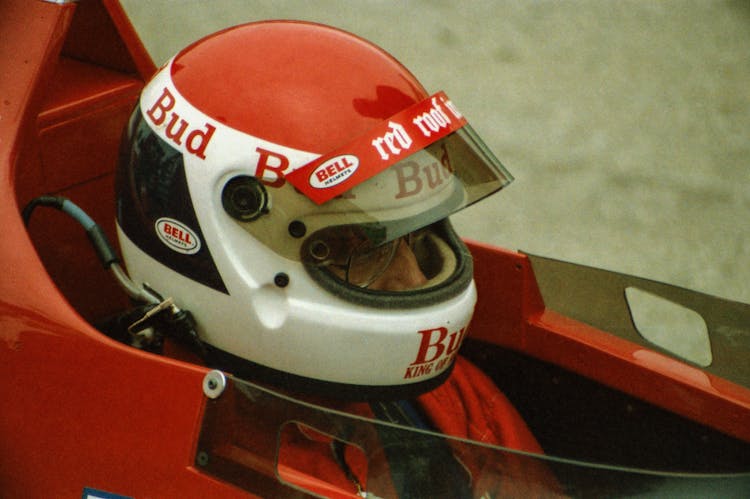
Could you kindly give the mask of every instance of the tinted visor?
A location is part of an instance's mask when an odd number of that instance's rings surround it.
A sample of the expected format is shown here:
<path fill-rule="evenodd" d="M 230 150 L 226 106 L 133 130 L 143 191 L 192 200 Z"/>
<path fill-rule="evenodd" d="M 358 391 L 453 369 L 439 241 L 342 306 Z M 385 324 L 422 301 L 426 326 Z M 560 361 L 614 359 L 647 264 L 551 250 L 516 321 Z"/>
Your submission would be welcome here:
<path fill-rule="evenodd" d="M 341 224 L 348 231 L 353 224 L 362 226 L 360 236 L 368 239 L 371 245 L 376 246 L 396 239 L 444 218 L 478 201 L 499 190 L 512 181 L 512 177 L 503 166 L 476 135 L 470 126 L 466 125 L 459 130 L 407 157 L 335 199 L 310 212 L 304 220 L 308 227 L 334 229 Z"/>
<path fill-rule="evenodd" d="M 382 237 L 384 241 L 392 240 L 429 225 L 473 204 L 499 190 L 512 181 L 512 177 L 478 137 L 470 126 L 467 125 L 450 135 L 399 162 L 362 185 L 353 189 L 354 203 L 378 217 L 384 231 L 370 231 L 374 237 Z M 389 217 L 390 212 L 398 215 Z M 377 206 L 386 208 L 378 210 Z"/>
<path fill-rule="evenodd" d="M 361 287 L 368 287 L 389 270 L 395 256 L 409 252 L 427 277 L 445 271 L 439 266 L 450 259 L 438 253 L 434 244 L 424 242 L 436 239 L 428 236 L 424 228 L 495 192 L 511 181 L 511 176 L 475 135 L 468 125 L 452 134 L 406 158 L 358 186 L 345 195 L 321 207 L 347 204 L 352 207 L 351 216 L 360 223 L 329 226 L 316 231 L 306 239 L 301 251 L 302 260 L 308 265 L 326 269 L 333 275 L 346 283 Z"/>
<path fill-rule="evenodd" d="M 341 264 L 345 262 L 344 254 L 350 255 L 353 247 L 359 247 L 363 253 L 428 226 L 498 191 L 511 182 L 513 177 L 487 148 L 468 124 L 429 145 L 406 156 L 379 173 L 323 204 L 316 204 L 288 183 L 277 189 L 268 189 L 271 202 L 269 213 L 249 222 L 240 222 L 243 227 L 266 246 L 286 258 L 319 264 L 325 262 Z M 327 245 L 313 244 L 314 240 L 323 240 Z M 388 252 L 384 250 L 380 257 L 384 259 Z"/>

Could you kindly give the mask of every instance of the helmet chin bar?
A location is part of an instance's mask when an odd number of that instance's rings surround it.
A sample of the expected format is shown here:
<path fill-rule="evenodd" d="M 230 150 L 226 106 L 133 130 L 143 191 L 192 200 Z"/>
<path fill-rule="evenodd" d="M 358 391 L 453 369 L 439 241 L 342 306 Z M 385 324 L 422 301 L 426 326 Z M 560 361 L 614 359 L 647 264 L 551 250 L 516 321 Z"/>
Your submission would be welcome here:
<path fill-rule="evenodd" d="M 275 369 L 261 365 L 206 344 L 207 354 L 206 360 L 209 365 L 230 373 L 238 378 L 251 380 L 267 384 L 288 392 L 303 393 L 356 402 L 409 399 L 427 392 L 441 385 L 450 375 L 454 366 L 454 362 L 437 376 L 422 381 L 409 384 L 389 385 L 360 385 L 327 381 L 310 378 Z"/>

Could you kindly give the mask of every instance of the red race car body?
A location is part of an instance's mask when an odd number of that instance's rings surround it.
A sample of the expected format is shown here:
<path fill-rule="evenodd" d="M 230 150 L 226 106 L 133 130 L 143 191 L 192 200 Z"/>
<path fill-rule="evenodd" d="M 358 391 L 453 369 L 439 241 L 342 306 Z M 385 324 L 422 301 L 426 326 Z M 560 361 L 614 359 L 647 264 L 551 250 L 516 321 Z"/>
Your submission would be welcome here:
<path fill-rule="evenodd" d="M 127 297 L 97 261 L 81 228 L 58 212 L 44 211 L 24 226 L 20 210 L 34 197 L 48 192 L 67 196 L 93 216 L 114 241 L 115 204 L 112 185 L 121 132 L 143 85 L 156 68 L 116 0 L 82 0 L 76 3 L 6 0 L 0 6 L 0 208 L 0 373 L 0 494 L 4 497 L 302 497 L 310 495 L 362 497 L 331 479 L 315 463 L 286 456 L 284 443 L 315 434 L 324 445 L 340 439 L 367 463 L 367 493 L 384 496 L 394 491 L 381 438 L 385 430 L 402 442 L 438 441 L 477 464 L 474 481 L 494 482 L 496 495 L 554 494 L 586 497 L 676 493 L 741 497 L 750 491 L 750 307 L 639 278 L 537 257 L 469 241 L 476 264 L 479 301 L 462 353 L 488 374 L 511 401 L 545 452 L 531 453 L 522 441 L 513 449 L 477 443 L 468 438 L 388 425 L 367 416 L 354 415 L 296 399 L 204 367 L 176 349 L 173 355 L 154 355 L 114 341 L 93 325 L 127 306 Z M 632 294 L 636 292 L 699 314 L 711 340 L 712 358 L 708 365 L 689 362 L 643 338 L 634 318 Z"/>

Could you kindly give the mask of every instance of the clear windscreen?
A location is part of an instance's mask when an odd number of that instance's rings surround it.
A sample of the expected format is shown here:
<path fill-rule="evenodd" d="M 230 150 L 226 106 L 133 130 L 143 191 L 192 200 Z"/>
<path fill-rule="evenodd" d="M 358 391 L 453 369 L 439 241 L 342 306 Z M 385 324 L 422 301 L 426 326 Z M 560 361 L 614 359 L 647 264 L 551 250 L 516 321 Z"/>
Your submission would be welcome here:
<path fill-rule="evenodd" d="M 446 498 L 469 497 L 485 498 L 504 497 L 745 497 L 750 487 L 750 473 L 720 474 L 679 473 L 620 467 L 523 452 L 345 413 L 294 399 L 237 379 L 231 379 L 225 392 L 218 399 L 208 401 L 195 459 L 198 469 L 262 497 L 405 497 Z"/>

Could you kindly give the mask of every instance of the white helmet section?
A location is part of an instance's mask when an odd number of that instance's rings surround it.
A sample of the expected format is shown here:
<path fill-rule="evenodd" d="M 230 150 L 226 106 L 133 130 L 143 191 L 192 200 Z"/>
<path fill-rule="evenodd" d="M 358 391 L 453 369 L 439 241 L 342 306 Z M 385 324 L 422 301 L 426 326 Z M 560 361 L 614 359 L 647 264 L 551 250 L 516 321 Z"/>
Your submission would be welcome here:
<path fill-rule="evenodd" d="M 321 288 L 305 270 L 302 263 L 285 258 L 261 243 L 223 210 L 221 199 L 222 187 L 235 175 L 251 175 L 264 179 L 270 188 L 271 211 L 273 207 L 273 185 L 281 176 L 318 158 L 319 154 L 292 149 L 254 137 L 227 126 L 209 117 L 189 104 L 172 83 L 169 63 L 147 86 L 141 98 L 141 111 L 147 123 L 163 140 L 182 152 L 186 177 L 200 229 L 228 292 L 224 294 L 187 278 L 160 263 L 139 248 L 120 230 L 120 242 L 128 269 L 135 282 L 147 282 L 163 295 L 173 297 L 178 305 L 193 312 L 201 339 L 211 346 L 269 368 L 317 380 L 356 385 L 385 386 L 410 384 L 431 379 L 450 367 L 465 334 L 476 300 L 476 292 L 473 283 L 462 292 L 438 304 L 417 308 L 393 309 L 364 306 L 343 299 Z M 286 274 L 289 282 L 282 286 L 275 279 L 281 273 Z"/>
<path fill-rule="evenodd" d="M 320 154 L 301 151 L 263 140 L 227 126 L 208 116 L 190 104 L 175 87 L 171 79 L 172 59 L 155 76 L 143 90 L 140 102 L 141 111 L 149 124 L 160 137 L 169 144 L 183 153 L 186 162 L 190 159 L 198 159 L 202 169 L 221 167 L 221 171 L 226 174 L 237 173 L 256 176 L 271 184 L 280 180 L 283 173 L 288 173 L 318 158 Z"/>

